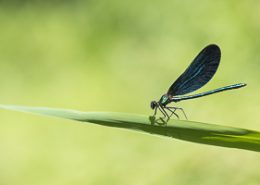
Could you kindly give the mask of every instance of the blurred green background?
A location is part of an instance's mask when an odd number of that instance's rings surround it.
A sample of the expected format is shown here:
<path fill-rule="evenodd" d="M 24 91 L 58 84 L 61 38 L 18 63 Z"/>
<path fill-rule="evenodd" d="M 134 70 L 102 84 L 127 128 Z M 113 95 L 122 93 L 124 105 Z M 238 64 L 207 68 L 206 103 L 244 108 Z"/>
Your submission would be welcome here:
<path fill-rule="evenodd" d="M 119 0 L 37 1 L 7 1 L 0 1 L 0 64 L 1 104 L 13 104 L 33 106 L 42 106 L 75 109 L 83 111 L 106 111 L 151 114 L 150 101 L 159 98 L 185 69 L 202 48 L 211 43 L 217 43 L 222 48 L 222 60 L 218 71 L 211 82 L 202 88 L 199 92 L 242 81 L 248 84 L 246 88 L 179 103 L 177 106 L 183 107 L 191 120 L 259 130 L 260 54 L 259 50 L 260 44 L 260 1 L 252 0 L 242 1 L 220 1 L 155 0 L 151 1 L 141 0 L 123 1 Z M 185 184 L 216 185 L 222 184 L 253 185 L 260 183 L 259 168 L 260 164 L 259 153 L 197 144 L 172 139 L 156 137 L 123 130 L 79 123 L 71 121 L 37 116 L 2 110 L 0 129 L 0 185 L 7 185 L 73 185 L 90 184 L 133 185 Z"/>

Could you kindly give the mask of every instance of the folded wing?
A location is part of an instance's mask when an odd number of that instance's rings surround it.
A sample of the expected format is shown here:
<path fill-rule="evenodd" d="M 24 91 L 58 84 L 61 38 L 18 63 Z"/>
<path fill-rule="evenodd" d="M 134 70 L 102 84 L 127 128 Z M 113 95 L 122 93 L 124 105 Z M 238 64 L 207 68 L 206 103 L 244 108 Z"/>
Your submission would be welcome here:
<path fill-rule="evenodd" d="M 182 75 L 172 84 L 167 93 L 169 95 L 174 96 L 179 95 L 183 95 L 194 91 L 200 88 L 206 84 L 214 75 L 218 68 L 221 56 L 221 52 L 219 47 L 217 45 L 211 44 L 213 45 L 209 45 L 202 50 L 196 57 Z"/>

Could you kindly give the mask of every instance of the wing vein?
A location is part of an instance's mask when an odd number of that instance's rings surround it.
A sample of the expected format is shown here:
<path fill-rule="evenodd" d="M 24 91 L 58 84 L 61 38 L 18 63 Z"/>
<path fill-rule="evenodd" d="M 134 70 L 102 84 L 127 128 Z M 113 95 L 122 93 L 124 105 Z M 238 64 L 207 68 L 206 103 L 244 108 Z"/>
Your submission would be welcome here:
<path fill-rule="evenodd" d="M 186 94 L 194 91 L 200 88 L 206 84 L 213 77 L 216 72 L 220 62 L 221 54 L 220 48 L 216 45 L 212 44 L 204 48 L 195 58 L 190 65 L 180 77 L 172 84 L 167 93 L 169 95 L 173 96 Z"/>

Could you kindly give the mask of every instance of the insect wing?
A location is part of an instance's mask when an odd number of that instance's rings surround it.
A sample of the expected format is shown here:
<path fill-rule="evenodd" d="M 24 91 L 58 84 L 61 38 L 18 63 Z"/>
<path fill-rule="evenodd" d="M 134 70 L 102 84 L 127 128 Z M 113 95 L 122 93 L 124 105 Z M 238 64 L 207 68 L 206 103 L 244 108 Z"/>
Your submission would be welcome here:
<path fill-rule="evenodd" d="M 217 45 L 211 44 L 213 45 L 209 45 L 202 50 L 196 57 L 182 75 L 172 84 L 167 93 L 169 95 L 173 96 L 186 94 L 194 91 L 200 88 L 206 84 L 214 75 L 218 68 L 221 56 L 221 52 L 219 47 Z"/>

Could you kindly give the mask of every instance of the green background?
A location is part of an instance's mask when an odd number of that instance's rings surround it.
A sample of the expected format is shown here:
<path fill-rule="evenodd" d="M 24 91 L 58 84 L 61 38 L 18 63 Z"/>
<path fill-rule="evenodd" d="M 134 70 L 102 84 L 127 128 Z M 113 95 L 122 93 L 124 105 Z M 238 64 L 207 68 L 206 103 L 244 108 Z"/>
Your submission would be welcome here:
<path fill-rule="evenodd" d="M 243 81 L 249 85 L 245 88 L 176 104 L 184 108 L 190 120 L 260 130 L 259 117 L 260 39 L 259 35 L 260 27 L 260 2 L 255 0 L 241 1 L 205 1 L 157 0 L 149 1 L 141 0 L 123 1 L 119 0 L 59 1 L 0 1 L 0 94 L 1 104 L 12 104 L 75 109 L 83 111 L 104 111 L 152 114 L 150 107 L 150 100 L 158 100 L 171 84 L 185 69 L 202 48 L 211 43 L 217 43 L 222 48 L 222 60 L 218 71 L 211 82 L 199 92 Z M 134 185 L 184 184 L 217 185 L 221 184 L 252 185 L 260 183 L 259 169 L 260 163 L 259 154 L 255 152 L 202 145 L 166 138 L 157 137 L 123 130 L 92 125 L 81 124 L 71 121 L 4 111 L 0 112 L 0 185 L 44 185 L 119 184 Z"/>

